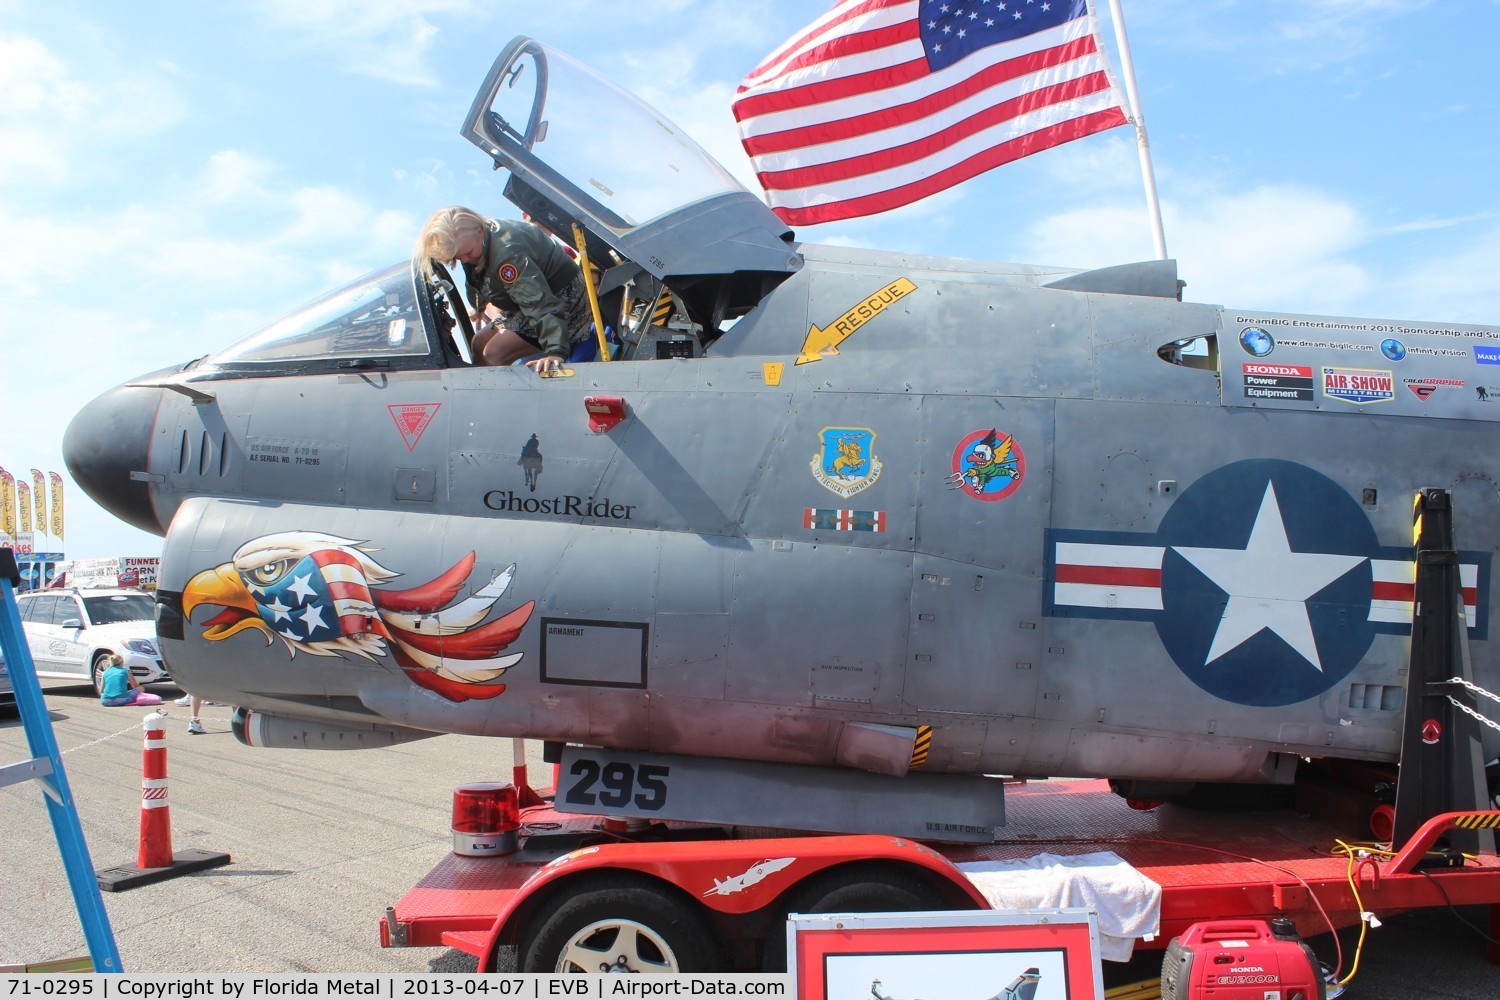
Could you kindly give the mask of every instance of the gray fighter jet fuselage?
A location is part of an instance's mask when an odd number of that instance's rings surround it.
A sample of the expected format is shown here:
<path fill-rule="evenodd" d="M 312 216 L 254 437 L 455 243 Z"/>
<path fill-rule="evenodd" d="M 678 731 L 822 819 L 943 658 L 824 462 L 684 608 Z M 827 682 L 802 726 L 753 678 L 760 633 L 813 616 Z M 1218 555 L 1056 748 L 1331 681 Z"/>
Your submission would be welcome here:
<path fill-rule="evenodd" d="M 1412 613 L 1411 500 L 1420 487 L 1452 489 L 1475 678 L 1491 690 L 1500 679 L 1488 634 L 1500 460 L 1488 374 L 1500 370 L 1500 328 L 1297 315 L 1183 302 L 1171 260 L 1084 272 L 803 244 L 664 119 L 667 148 L 587 173 L 566 169 L 588 144 L 571 137 L 596 125 L 600 144 L 631 119 L 622 110 L 604 124 L 547 119 L 557 88 L 592 77 L 558 53 L 521 38 L 499 58 L 465 132 L 512 175 L 509 197 L 563 238 L 584 227 L 607 321 L 622 333 L 624 359 L 576 365 L 568 378 L 468 364 L 464 310 L 405 263 L 366 278 L 217 355 L 129 382 L 83 408 L 64 442 L 69 469 L 90 496 L 129 522 L 164 535 L 159 632 L 172 675 L 198 695 L 240 706 L 240 737 L 259 746 L 370 746 L 446 732 L 532 738 L 626 754 L 578 772 L 602 804 L 640 813 L 672 793 L 658 771 L 710 760 L 724 798 L 759 764 L 872 774 L 916 785 L 926 776 L 1097 776 L 1159 782 L 1287 782 L 1299 756 L 1396 760 Z M 501 83 L 524 64 L 532 106 L 516 114 Z M 675 324 L 653 324 L 655 305 L 681 303 Z M 662 183 L 662 165 L 701 182 Z"/>

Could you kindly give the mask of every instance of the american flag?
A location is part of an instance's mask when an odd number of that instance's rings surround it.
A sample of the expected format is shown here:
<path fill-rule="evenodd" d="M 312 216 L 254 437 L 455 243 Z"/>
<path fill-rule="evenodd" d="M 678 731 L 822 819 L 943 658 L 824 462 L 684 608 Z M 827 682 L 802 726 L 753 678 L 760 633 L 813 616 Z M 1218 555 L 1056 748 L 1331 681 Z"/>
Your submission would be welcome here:
<path fill-rule="evenodd" d="M 807 225 L 880 213 L 921 199 L 1005 163 L 1129 121 L 1111 77 L 1088 0 L 840 0 L 832 9 L 765 59 L 742 83 L 733 107 L 744 143 L 776 214 L 789 225 Z"/>

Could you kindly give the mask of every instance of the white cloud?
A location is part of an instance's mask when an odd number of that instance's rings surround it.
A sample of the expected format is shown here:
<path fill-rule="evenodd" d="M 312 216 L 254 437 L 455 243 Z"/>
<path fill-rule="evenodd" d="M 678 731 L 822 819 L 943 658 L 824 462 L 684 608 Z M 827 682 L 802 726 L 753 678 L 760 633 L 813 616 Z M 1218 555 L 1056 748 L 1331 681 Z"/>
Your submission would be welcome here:
<path fill-rule="evenodd" d="M 345 71 L 407 85 L 433 86 L 438 80 L 429 63 L 440 31 L 427 15 L 466 19 L 476 16 L 480 6 L 471 0 L 297 0 L 260 0 L 256 8 L 273 27 L 288 31 L 287 44 L 316 52 L 320 58 L 335 58 Z"/>
<path fill-rule="evenodd" d="M 1357 211 L 1344 200 L 1315 190 L 1288 186 L 1263 186 L 1240 192 L 1205 190 L 1163 204 L 1164 224 L 1169 254 L 1178 260 L 1181 276 L 1189 282 L 1185 295 L 1190 300 L 1302 312 L 1339 312 L 1354 307 L 1370 287 L 1370 277 L 1352 255 L 1369 237 L 1369 230 Z M 1154 257 L 1144 208 L 1112 204 L 1070 210 L 1048 217 L 1031 227 L 1031 260 L 1089 268 Z"/>
<path fill-rule="evenodd" d="M 92 51 L 86 34 L 82 44 L 91 54 L 73 61 L 94 70 L 92 78 L 82 78 L 46 44 L 31 36 L 0 33 L 0 183 L 58 187 L 79 173 L 99 169 L 100 151 L 120 141 L 132 141 L 161 132 L 182 118 L 184 105 L 173 86 L 161 78 L 158 70 L 120 67 L 114 63 L 115 53 Z"/>

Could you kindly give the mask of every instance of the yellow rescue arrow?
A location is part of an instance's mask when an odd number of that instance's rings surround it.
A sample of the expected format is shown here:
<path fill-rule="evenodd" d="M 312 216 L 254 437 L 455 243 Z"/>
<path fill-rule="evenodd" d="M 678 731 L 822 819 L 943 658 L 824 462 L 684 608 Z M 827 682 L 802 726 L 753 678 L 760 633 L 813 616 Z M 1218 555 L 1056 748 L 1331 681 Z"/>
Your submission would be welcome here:
<path fill-rule="evenodd" d="M 838 346 L 867 322 L 907 295 L 915 291 L 917 286 L 905 276 L 895 280 L 849 309 L 825 328 L 811 325 L 803 346 L 802 351 L 795 364 L 799 365 L 821 360 L 824 354 L 838 354 Z"/>

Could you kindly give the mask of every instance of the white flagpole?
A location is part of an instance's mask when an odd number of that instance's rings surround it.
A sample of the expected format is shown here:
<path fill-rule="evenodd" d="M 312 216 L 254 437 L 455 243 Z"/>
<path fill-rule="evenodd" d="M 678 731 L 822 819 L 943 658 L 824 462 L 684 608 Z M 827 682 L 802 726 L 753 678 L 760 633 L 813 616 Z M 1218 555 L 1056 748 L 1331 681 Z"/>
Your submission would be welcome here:
<path fill-rule="evenodd" d="M 1147 135 L 1138 95 L 1133 67 L 1120 0 L 1110 0 L 1110 9 L 1118 47 L 1120 51 L 1121 67 L 1126 94 L 1134 121 L 1149 218 L 1153 229 L 1153 238 L 1158 259 L 1167 259 L 1167 254 L 1163 226 Z"/>

